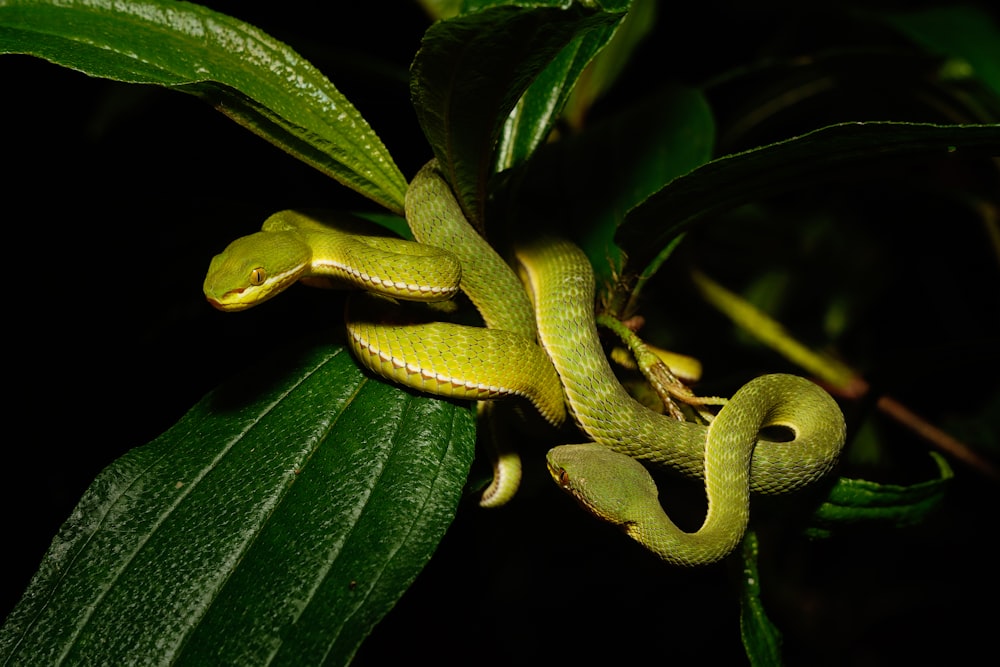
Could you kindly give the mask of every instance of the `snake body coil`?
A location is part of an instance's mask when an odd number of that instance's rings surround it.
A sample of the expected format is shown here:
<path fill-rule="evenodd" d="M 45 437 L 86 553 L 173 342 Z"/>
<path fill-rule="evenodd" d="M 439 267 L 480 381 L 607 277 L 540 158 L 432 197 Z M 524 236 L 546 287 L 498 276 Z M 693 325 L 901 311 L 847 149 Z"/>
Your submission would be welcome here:
<path fill-rule="evenodd" d="M 627 534 L 666 561 L 676 565 L 700 565 L 714 562 L 729 554 L 741 540 L 749 520 L 749 491 L 775 495 L 798 490 L 827 474 L 836 461 L 845 438 L 845 426 L 840 409 L 827 393 L 808 380 L 792 375 L 766 375 L 748 382 L 730 399 L 709 426 L 675 420 L 648 410 L 627 394 L 615 378 L 598 340 L 593 313 L 594 277 L 587 257 L 572 243 L 548 238 L 519 248 L 517 254 L 536 309 L 540 342 L 555 363 L 573 419 L 594 443 L 556 447 L 546 456 L 550 472 L 557 483 L 591 513 L 622 528 Z M 670 520 L 659 503 L 657 487 L 639 460 L 644 460 L 705 481 L 708 509 L 703 525 L 694 533 L 684 533 Z M 790 442 L 773 442 L 759 438 L 763 428 L 781 426 L 795 434 Z"/>
<path fill-rule="evenodd" d="M 708 427 L 695 423 L 678 421 L 650 411 L 628 395 L 614 375 L 599 343 L 593 313 L 595 285 L 590 262 L 576 245 L 560 239 L 545 239 L 518 247 L 517 255 L 535 304 L 540 342 L 555 364 L 574 420 L 594 441 L 636 459 L 671 468 L 690 478 L 703 478 L 706 463 L 705 444 Z M 845 428 L 840 410 L 828 394 L 809 381 L 790 375 L 774 375 L 746 386 L 747 401 L 799 406 L 797 415 L 779 414 L 769 425 L 785 425 L 797 433 L 793 442 L 774 443 L 763 439 L 756 445 L 751 466 L 751 491 L 763 494 L 778 494 L 798 490 L 827 473 L 835 463 L 844 439 Z"/>
<path fill-rule="evenodd" d="M 213 260 L 204 286 L 208 300 L 222 310 L 238 310 L 268 299 L 294 281 L 346 281 L 397 298 L 429 301 L 449 298 L 459 285 L 481 312 L 487 329 L 437 322 L 394 322 L 392 312 L 357 301 L 348 309 L 348 341 L 360 362 L 383 377 L 429 393 L 475 400 L 517 395 L 529 399 L 552 424 L 560 424 L 567 410 L 592 443 L 555 447 L 548 454 L 549 471 L 560 486 L 592 513 L 623 528 L 632 537 L 670 563 L 693 566 L 716 561 L 734 550 L 747 528 L 750 491 L 767 494 L 792 492 L 813 482 L 833 468 L 844 441 L 845 427 L 839 407 L 823 390 L 807 380 L 791 375 L 768 375 L 753 380 L 739 390 L 708 426 L 677 421 L 650 411 L 629 396 L 615 378 L 598 340 L 594 317 L 595 276 L 585 254 L 571 242 L 543 238 L 519 246 L 515 252 L 527 293 L 511 269 L 468 223 L 434 160 L 416 175 L 405 198 L 407 219 L 418 243 L 380 237 L 372 242 L 351 231 L 345 235 L 296 212 L 275 213 L 260 233 L 238 240 Z M 689 477 L 704 479 L 709 506 L 704 525 L 696 533 L 682 533 L 663 512 L 653 480 L 638 460 L 667 467 Z M 516 490 L 521 468 L 515 452 L 500 452 L 496 477 L 482 504 L 501 504 Z M 770 426 L 784 427 L 794 435 L 789 442 L 763 440 L 761 430 Z"/>

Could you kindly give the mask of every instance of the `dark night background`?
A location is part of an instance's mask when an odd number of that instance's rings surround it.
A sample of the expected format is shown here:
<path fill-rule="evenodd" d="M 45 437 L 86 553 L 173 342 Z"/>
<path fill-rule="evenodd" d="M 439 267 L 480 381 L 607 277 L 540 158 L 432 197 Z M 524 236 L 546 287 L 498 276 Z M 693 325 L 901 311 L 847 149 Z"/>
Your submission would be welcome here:
<path fill-rule="evenodd" d="M 210 309 L 200 291 L 210 256 L 277 210 L 292 207 L 369 208 L 368 202 L 249 133 L 190 95 L 93 79 L 26 56 L 0 56 L 3 196 L 7 352 L 3 506 L 6 531 L 0 617 L 12 609 L 57 529 L 95 474 L 123 453 L 158 436 L 203 395 L 271 348 L 295 343 L 302 331 L 336 323 L 341 313 L 324 295 L 297 289 L 265 308 L 230 316 Z M 737 601 L 726 564 L 693 571 L 669 570 L 628 541 L 579 513 L 536 471 L 511 507 L 489 513 L 466 504 L 426 571 L 360 650 L 358 664 L 380 664 L 403 656 L 441 664 L 509 664 L 546 659 L 631 662 L 644 655 L 683 664 L 712 657 L 732 663 L 741 661 Z M 955 481 L 943 507 L 921 527 L 872 531 L 812 544 L 781 533 L 779 512 L 762 524 L 764 600 L 771 618 L 783 630 L 788 664 L 960 663 L 991 648 L 995 625 L 996 559 L 988 532 L 996 523 L 996 483 L 957 463 Z M 854 247 L 837 262 L 888 262 L 891 300 L 872 304 L 847 347 L 868 360 L 869 379 L 935 421 L 960 423 L 987 445 L 997 432 L 997 264 L 977 223 L 913 195 L 928 183 L 977 190 L 996 186 L 996 167 L 978 163 L 956 173 L 921 165 L 894 179 L 874 178 L 825 195 L 864 226 L 870 245 Z M 408 1 L 332 14 L 306 2 L 259 8 L 256 3 L 204 3 L 257 25 L 291 45 L 323 71 L 368 119 L 408 178 L 431 156 L 410 106 L 405 75 L 427 18 Z M 621 99 L 637 95 L 651 67 L 665 80 L 698 83 L 762 50 L 809 51 L 805 44 L 843 40 L 852 27 L 834 20 L 833 5 L 822 2 L 805 15 L 775 4 L 734 9 L 722 3 L 695 3 L 680 22 L 664 18 L 639 55 L 644 68 L 622 81 Z M 896 426 L 880 426 L 903 469 L 884 473 L 894 481 L 910 482 L 931 476 L 924 443 Z M 880 99 L 886 80 L 870 73 L 846 93 L 866 102 L 842 113 L 925 113 L 917 101 Z M 733 349 L 733 337 L 694 332 L 693 351 L 711 367 L 717 347 Z M 799 115 L 803 129 L 831 123 L 839 111 L 827 105 Z M 729 90 L 728 107 L 717 109 L 721 124 L 751 93 Z M 691 241 L 702 255 L 719 238 L 707 230 Z M 779 203 L 785 213 L 807 207 L 808 194 Z M 542 470 L 542 450 L 526 455 L 526 465 Z M 699 308 L 690 295 L 677 300 L 679 311 Z M 994 423 L 975 423 L 976 415 L 991 414 Z"/>

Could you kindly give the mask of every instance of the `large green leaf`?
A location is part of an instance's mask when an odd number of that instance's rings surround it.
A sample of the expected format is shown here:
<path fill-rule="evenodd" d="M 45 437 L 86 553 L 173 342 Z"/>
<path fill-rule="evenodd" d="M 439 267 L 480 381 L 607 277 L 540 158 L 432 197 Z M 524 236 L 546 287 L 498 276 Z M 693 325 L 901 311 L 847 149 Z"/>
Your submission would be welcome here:
<path fill-rule="evenodd" d="M 7 664 L 121 664 L 185 662 L 192 664 L 346 664 L 370 629 L 392 606 L 426 563 L 452 519 L 471 463 L 474 439 L 473 414 L 465 407 L 404 392 L 362 375 L 346 349 L 315 343 L 212 392 L 162 436 L 116 461 L 94 481 L 52 544 L 28 590 L 0 632 L 0 660 Z"/>
<path fill-rule="evenodd" d="M 542 7 L 497 6 L 435 23 L 427 31 L 411 68 L 411 95 L 419 121 L 469 220 L 482 230 L 487 181 L 493 170 L 494 150 L 504 123 L 517 101 L 532 82 L 564 48 L 589 31 L 608 27 L 620 20 L 622 13 L 598 11 L 574 4 L 564 8 Z"/>
<path fill-rule="evenodd" d="M 739 205 L 835 179 L 849 177 L 862 168 L 869 170 L 890 168 L 899 161 L 940 158 L 952 155 L 959 157 L 1000 155 L 1000 125 L 945 125 L 893 122 L 852 122 L 828 126 L 793 138 L 716 159 L 674 180 L 629 213 L 618 230 L 616 240 L 627 255 L 631 271 L 638 273 L 653 265 L 658 254 L 691 223 Z"/>
<path fill-rule="evenodd" d="M 316 69 L 286 45 L 250 25 L 197 5 L 164 0 L 59 0 L 0 0 L 0 53 L 31 54 L 94 76 L 135 83 L 156 84 L 195 94 L 267 140 L 360 193 L 394 211 L 400 213 L 407 183 L 383 144 L 354 106 Z"/>

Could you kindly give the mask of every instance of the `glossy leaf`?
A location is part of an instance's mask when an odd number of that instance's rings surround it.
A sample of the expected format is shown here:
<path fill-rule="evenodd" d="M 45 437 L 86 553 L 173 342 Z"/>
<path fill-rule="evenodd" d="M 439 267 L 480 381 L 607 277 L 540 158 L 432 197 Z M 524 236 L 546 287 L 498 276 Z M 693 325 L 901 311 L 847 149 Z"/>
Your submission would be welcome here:
<path fill-rule="evenodd" d="M 896 160 L 933 159 L 953 154 L 960 157 L 1000 155 L 1000 125 L 945 125 L 893 122 L 852 122 L 828 126 L 796 137 L 739 153 L 720 157 L 674 180 L 628 214 L 616 235 L 616 240 L 629 258 L 630 272 L 642 272 L 654 262 L 658 253 L 692 223 L 740 205 L 844 176 L 859 168 L 890 167 Z"/>
<path fill-rule="evenodd" d="M 252 26 L 197 5 L 163 0 L 133 0 L 124 3 L 111 0 L 21 1 L 0 1 L 0 53 L 27 53 L 93 76 L 134 83 L 156 84 L 197 95 L 255 133 L 363 195 L 400 213 L 407 183 L 377 135 L 348 100 L 322 74 L 289 47 Z"/>
<path fill-rule="evenodd" d="M 139 663 L 240 664 L 346 664 L 375 623 L 387 612 L 420 571 L 453 518 L 470 465 L 474 440 L 473 418 L 469 408 L 404 392 L 362 375 L 346 349 L 317 343 L 212 392 L 162 436 L 116 461 L 95 480 L 53 542 L 27 592 L 0 632 L 0 658 L 6 664 L 135 664 Z"/>
<path fill-rule="evenodd" d="M 575 4 L 565 8 L 541 7 L 497 6 L 436 23 L 427 30 L 411 69 L 411 95 L 418 119 L 430 144 L 470 221 L 482 230 L 487 180 L 492 173 L 495 149 L 503 124 L 520 97 L 532 82 L 565 47 L 589 31 L 612 25 L 620 19 L 621 13 L 596 11 Z"/>

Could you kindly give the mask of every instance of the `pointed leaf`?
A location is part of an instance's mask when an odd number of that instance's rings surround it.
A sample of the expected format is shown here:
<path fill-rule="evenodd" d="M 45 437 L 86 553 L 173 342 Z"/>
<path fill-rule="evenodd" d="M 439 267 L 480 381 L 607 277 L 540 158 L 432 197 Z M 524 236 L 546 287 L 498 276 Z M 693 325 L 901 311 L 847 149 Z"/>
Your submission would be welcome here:
<path fill-rule="evenodd" d="M 740 205 L 854 173 L 860 168 L 888 167 L 896 161 L 939 158 L 952 154 L 958 157 L 1000 155 L 1000 125 L 944 125 L 892 122 L 852 122 L 828 126 L 793 138 L 716 159 L 673 181 L 627 215 L 615 238 L 628 257 L 632 272 L 641 273 L 675 237 L 695 221 Z"/>
<path fill-rule="evenodd" d="M 134 83 L 156 84 L 195 94 L 272 143 L 360 193 L 399 213 L 407 184 L 383 144 L 352 104 L 316 69 L 286 45 L 250 25 L 198 5 L 162 0 L 133 0 L 124 3 L 111 0 L 5 0 L 0 3 L 0 53 L 25 53 L 99 77 Z"/>
<path fill-rule="evenodd" d="M 470 409 L 400 391 L 363 375 L 344 348 L 319 343 L 210 393 L 170 430 L 112 464 L 94 482 L 58 534 L 30 586 L 0 632 L 0 659 L 6 664 L 121 664 L 185 662 L 189 664 L 347 663 L 371 628 L 391 607 L 427 561 L 453 517 L 471 460 L 475 429 Z"/>
<path fill-rule="evenodd" d="M 427 30 L 411 69 L 411 95 L 419 121 L 470 222 L 482 229 L 487 180 L 492 171 L 494 151 L 503 123 L 518 100 L 537 75 L 573 40 L 591 30 L 612 25 L 620 19 L 621 14 L 593 10 L 574 4 L 567 8 L 499 6 L 436 23 Z"/>
<path fill-rule="evenodd" d="M 829 537 L 834 531 L 853 525 L 881 524 L 890 527 L 900 527 L 918 524 L 941 502 L 953 476 L 953 472 L 943 457 L 931 451 L 939 472 L 938 478 L 907 486 L 880 484 L 865 480 L 841 478 L 831 490 L 827 500 L 816 510 L 806 531 L 808 537 L 819 538 Z"/>

